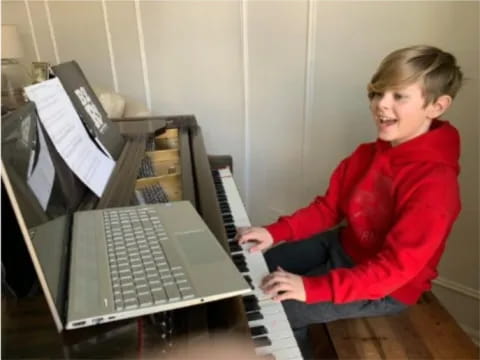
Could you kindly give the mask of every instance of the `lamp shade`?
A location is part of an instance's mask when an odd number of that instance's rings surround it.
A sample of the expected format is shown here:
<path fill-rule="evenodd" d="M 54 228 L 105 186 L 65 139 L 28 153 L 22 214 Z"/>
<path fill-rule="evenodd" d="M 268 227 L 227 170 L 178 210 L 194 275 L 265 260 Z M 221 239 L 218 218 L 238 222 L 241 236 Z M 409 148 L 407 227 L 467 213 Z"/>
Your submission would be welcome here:
<path fill-rule="evenodd" d="M 16 25 L 2 24 L 2 48 L 1 59 L 18 59 L 23 57 L 23 49 L 21 41 Z"/>

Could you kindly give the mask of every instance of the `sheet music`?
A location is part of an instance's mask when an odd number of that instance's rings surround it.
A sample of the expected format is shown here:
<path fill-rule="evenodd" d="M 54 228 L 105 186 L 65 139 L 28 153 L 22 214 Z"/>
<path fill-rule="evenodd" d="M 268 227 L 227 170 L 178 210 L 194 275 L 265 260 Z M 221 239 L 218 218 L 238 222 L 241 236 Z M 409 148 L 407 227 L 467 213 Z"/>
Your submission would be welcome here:
<path fill-rule="evenodd" d="M 49 198 L 50 198 L 54 181 L 55 171 L 54 166 L 47 148 L 47 146 L 40 124 L 37 124 L 39 145 L 38 148 L 38 156 L 36 164 L 31 163 L 29 167 L 27 183 L 38 200 L 43 210 L 46 210 Z M 35 156 L 35 152 L 32 152 L 32 161 Z"/>
<path fill-rule="evenodd" d="M 101 197 L 115 165 L 114 161 L 106 156 L 94 143 L 89 136 L 71 101 L 57 77 L 25 88 L 26 93 L 30 100 L 35 101 L 40 119 L 58 152 L 72 170 L 97 196 Z"/>

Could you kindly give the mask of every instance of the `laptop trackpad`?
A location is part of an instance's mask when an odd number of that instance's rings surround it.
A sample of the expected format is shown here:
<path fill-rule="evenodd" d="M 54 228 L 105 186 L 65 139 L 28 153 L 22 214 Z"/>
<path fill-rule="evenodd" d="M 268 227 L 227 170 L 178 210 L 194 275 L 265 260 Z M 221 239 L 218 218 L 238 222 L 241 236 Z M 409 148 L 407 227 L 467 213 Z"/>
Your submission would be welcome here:
<path fill-rule="evenodd" d="M 177 233 L 175 234 L 178 241 L 178 244 L 187 260 L 191 264 L 202 264 L 211 263 L 217 261 L 224 261 L 226 254 L 220 246 L 219 244 L 212 243 L 208 233 L 205 231 L 198 231 L 200 232 L 184 233 Z"/>

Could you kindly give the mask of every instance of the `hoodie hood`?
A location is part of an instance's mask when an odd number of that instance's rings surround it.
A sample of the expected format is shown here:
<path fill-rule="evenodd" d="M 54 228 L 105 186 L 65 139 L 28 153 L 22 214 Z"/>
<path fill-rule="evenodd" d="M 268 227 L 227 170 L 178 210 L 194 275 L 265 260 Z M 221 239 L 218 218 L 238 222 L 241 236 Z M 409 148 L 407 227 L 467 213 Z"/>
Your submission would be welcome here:
<path fill-rule="evenodd" d="M 386 156 L 392 166 L 402 166 L 406 164 L 418 162 L 428 162 L 442 164 L 453 167 L 458 175 L 459 170 L 460 142 L 459 132 L 447 121 L 434 119 L 428 132 L 411 140 L 393 147 L 388 142 L 378 139 L 376 144 L 377 150 Z"/>

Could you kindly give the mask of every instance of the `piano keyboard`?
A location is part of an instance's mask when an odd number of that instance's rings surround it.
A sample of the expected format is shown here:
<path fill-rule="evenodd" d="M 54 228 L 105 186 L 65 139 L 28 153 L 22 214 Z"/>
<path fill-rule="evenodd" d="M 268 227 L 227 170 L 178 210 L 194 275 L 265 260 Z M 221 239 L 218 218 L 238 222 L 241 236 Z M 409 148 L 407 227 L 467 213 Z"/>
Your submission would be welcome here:
<path fill-rule="evenodd" d="M 258 355 L 273 355 L 277 360 L 290 359 L 303 359 L 295 339 L 282 305 L 273 301 L 258 287 L 263 277 L 269 273 L 267 265 L 262 254 L 258 252 L 251 254 L 247 250 L 250 246 L 240 246 L 234 239 L 237 227 L 246 227 L 251 225 L 230 170 L 226 168 L 212 171 L 221 211 L 227 235 L 232 258 L 238 268 L 253 288 L 253 294 L 244 296 L 243 300 L 251 333 Z"/>

